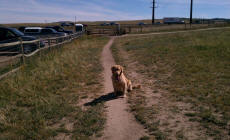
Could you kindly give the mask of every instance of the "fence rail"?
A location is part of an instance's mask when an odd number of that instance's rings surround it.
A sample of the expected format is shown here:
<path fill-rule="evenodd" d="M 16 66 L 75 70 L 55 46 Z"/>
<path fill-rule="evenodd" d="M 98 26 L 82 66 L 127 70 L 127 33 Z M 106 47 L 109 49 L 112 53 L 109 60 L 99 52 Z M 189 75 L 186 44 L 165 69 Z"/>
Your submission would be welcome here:
<path fill-rule="evenodd" d="M 102 26 L 100 25 L 89 25 L 87 28 L 88 34 L 93 35 L 99 35 L 104 34 L 108 35 L 127 34 L 127 33 L 130 34 L 140 33 L 151 32 L 168 31 L 175 30 L 186 30 L 203 28 L 218 27 L 222 27 L 229 26 L 230 24 L 228 23 L 215 23 L 217 24 L 211 23 L 206 23 L 204 24 L 153 24 L 155 25 L 149 24 L 140 25 L 136 24 L 123 24 Z"/>
<path fill-rule="evenodd" d="M 0 44 L 0 48 L 7 47 L 11 47 L 14 49 L 15 46 L 19 47 L 20 50 L 16 51 L 6 51 L 8 50 L 2 51 L 0 50 L 0 63 L 0 68 L 6 66 L 3 64 L 9 65 L 10 62 L 11 67 L 12 67 L 13 64 L 12 64 L 16 59 L 20 59 L 22 65 L 23 64 L 25 63 L 25 58 L 29 58 L 29 57 L 33 56 L 39 52 L 43 50 L 48 49 L 65 44 L 66 43 L 70 42 L 74 39 L 78 38 L 79 37 L 83 34 L 82 32 L 78 32 L 73 34 L 61 37 L 55 37 L 44 39 L 39 39 L 31 41 L 22 41 L 22 38 L 19 38 L 20 41 L 9 43 Z M 35 50 L 29 53 L 25 53 L 24 46 L 26 44 L 36 44 L 37 46 Z M 10 74 L 15 72 L 19 70 L 21 66 L 21 65 L 15 68 L 12 68 L 11 69 L 11 71 L 5 73 L 1 75 L 0 74 L 0 79 L 2 79 Z M 10 55 L 15 54 L 17 55 L 10 56 L 6 56 L 1 58 L 2 55 L 7 55 L 5 54 Z M 41 42 L 42 40 L 45 44 L 45 46 L 41 46 Z"/>
<path fill-rule="evenodd" d="M 21 44 L 20 43 L 20 41 L 16 41 L 18 42 L 8 43 L 0 44 L 0 48 L 2 47 L 13 46 Z"/>

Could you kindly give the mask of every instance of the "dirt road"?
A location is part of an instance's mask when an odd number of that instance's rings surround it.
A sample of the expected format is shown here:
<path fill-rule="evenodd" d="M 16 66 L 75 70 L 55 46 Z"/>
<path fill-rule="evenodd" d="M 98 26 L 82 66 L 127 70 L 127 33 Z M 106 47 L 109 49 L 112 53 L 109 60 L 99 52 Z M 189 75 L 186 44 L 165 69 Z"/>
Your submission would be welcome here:
<path fill-rule="evenodd" d="M 105 128 L 103 137 L 99 139 L 106 140 L 137 140 L 142 137 L 146 135 L 145 130 L 141 125 L 137 123 L 133 115 L 128 111 L 129 109 L 126 99 L 127 98 L 115 98 L 113 99 L 109 98 L 111 99 L 107 101 L 105 105 L 107 106 L 107 120 Z M 113 91 L 113 88 L 111 80 L 111 66 L 115 64 L 115 62 L 111 53 L 110 48 L 115 38 L 113 36 L 108 43 L 104 48 L 102 54 L 102 61 L 101 59 L 104 69 L 104 88 L 105 86 L 104 94 L 107 95 L 111 95 Z"/>

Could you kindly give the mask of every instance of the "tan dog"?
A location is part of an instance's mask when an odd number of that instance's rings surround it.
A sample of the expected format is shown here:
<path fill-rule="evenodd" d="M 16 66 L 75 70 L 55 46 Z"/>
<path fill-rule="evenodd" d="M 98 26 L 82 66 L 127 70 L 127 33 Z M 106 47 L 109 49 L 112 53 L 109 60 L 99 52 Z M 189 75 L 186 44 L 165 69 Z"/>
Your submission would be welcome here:
<path fill-rule="evenodd" d="M 111 67 L 112 75 L 112 81 L 114 89 L 114 93 L 116 96 L 118 92 L 121 92 L 123 95 L 123 97 L 126 97 L 127 90 L 128 92 L 132 91 L 133 88 L 132 85 L 131 81 L 126 78 L 123 72 L 123 67 L 119 65 L 115 65 Z"/>

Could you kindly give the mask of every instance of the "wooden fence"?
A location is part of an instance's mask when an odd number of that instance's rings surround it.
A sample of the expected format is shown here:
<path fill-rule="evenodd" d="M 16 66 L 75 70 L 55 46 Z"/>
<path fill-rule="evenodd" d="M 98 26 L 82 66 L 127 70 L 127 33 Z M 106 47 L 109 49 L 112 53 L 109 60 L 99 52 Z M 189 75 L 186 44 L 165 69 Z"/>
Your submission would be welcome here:
<path fill-rule="evenodd" d="M 120 29 L 118 25 L 108 26 L 93 25 L 89 25 L 91 26 L 88 26 L 86 30 L 87 30 L 87 34 L 90 35 L 108 35 L 110 36 L 119 35 L 119 31 Z"/>
<path fill-rule="evenodd" d="M 153 25 L 149 24 L 145 25 L 135 25 L 131 24 L 121 25 L 121 29 L 125 31 L 125 33 L 131 34 L 140 33 L 158 32 L 167 31 L 172 31 L 185 30 L 198 29 L 214 27 L 225 27 L 230 25 L 227 23 L 220 23 L 218 24 L 170 24 L 172 25 L 165 24 Z"/>
<path fill-rule="evenodd" d="M 164 24 L 153 24 L 155 25 L 149 24 L 140 25 L 136 24 L 127 24 L 109 25 L 103 25 L 105 26 L 97 25 L 89 25 L 87 28 L 88 34 L 91 35 L 114 35 L 129 34 L 155 32 L 167 31 L 184 30 L 197 29 L 215 27 L 220 27 L 229 26 L 229 24 L 227 23 L 220 23 L 216 24 L 211 23 L 207 24 L 191 24 L 193 25 L 187 24 L 170 24 L 172 25 Z"/>
<path fill-rule="evenodd" d="M 61 37 L 55 37 L 44 39 L 39 39 L 31 41 L 23 41 L 21 40 L 23 39 L 19 38 L 20 41 L 9 43 L 0 44 L 0 48 L 5 47 L 15 46 L 19 46 L 20 50 L 17 52 L 4 51 L 0 51 L 0 69 L 5 67 L 7 65 L 11 65 L 11 68 L 9 68 L 9 72 L 5 72 L 4 74 L 0 75 L 0 79 L 1 79 L 19 70 L 22 65 L 25 64 L 26 58 L 31 58 L 29 57 L 33 56 L 39 52 L 40 52 L 43 50 L 50 49 L 64 44 L 70 42 L 74 39 L 78 38 L 79 37 L 83 34 L 82 32 L 78 32 L 73 34 Z M 30 53 L 25 53 L 24 46 L 24 45 L 28 44 L 32 44 L 30 43 L 37 44 L 38 47 L 33 51 Z M 20 61 L 20 65 L 16 67 L 13 68 L 12 64 L 13 66 L 14 61 Z M 42 40 L 45 44 L 45 46 L 41 46 L 41 42 Z M 7 53 L 7 57 L 6 55 Z"/>

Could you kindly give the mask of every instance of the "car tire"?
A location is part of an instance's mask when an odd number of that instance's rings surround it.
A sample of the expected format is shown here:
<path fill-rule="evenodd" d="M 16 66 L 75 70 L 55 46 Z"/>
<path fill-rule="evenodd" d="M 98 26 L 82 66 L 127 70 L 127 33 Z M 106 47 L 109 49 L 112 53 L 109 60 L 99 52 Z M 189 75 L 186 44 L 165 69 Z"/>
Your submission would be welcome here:
<path fill-rule="evenodd" d="M 23 54 L 28 54 L 32 52 L 32 49 L 29 47 L 24 47 L 23 52 L 25 53 Z"/>
<path fill-rule="evenodd" d="M 28 54 L 36 50 L 36 46 L 32 45 L 25 45 L 23 49 L 23 53 L 26 54 Z"/>

